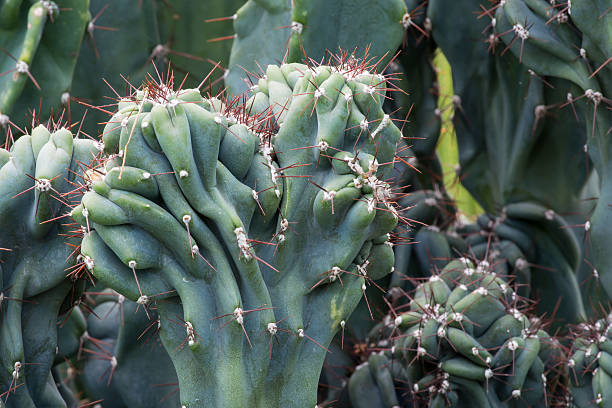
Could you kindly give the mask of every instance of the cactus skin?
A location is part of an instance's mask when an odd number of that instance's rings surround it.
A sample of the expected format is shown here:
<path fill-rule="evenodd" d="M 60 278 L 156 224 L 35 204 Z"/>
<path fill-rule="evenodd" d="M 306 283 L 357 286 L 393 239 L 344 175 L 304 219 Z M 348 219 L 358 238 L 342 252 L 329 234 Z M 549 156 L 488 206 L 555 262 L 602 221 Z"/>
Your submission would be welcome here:
<path fill-rule="evenodd" d="M 552 210 L 532 202 L 521 202 L 507 205 L 497 217 L 486 215 L 480 217 L 477 225 L 467 226 L 464 230 L 469 247 L 468 252 L 477 259 L 484 260 L 495 266 L 498 274 L 512 280 L 518 286 L 517 291 L 521 296 L 539 300 L 537 307 L 537 314 L 551 316 L 557 310 L 552 328 L 560 328 L 569 323 L 576 323 L 585 318 L 586 314 L 576 274 L 581 262 L 581 246 L 564 219 Z"/>
<path fill-rule="evenodd" d="M 410 406 L 410 402 L 430 407 L 465 407 L 469 406 L 492 407 L 544 406 L 555 399 L 549 392 L 556 386 L 557 372 L 548 370 L 556 363 L 555 358 L 561 357 L 557 342 L 522 313 L 522 301 L 508 285 L 483 264 L 476 268 L 466 258 L 449 262 L 442 271 L 418 286 L 410 302 L 410 310 L 391 314 L 373 332 L 372 338 L 379 338 L 378 346 L 383 348 L 382 352 L 370 356 L 367 363 L 359 367 L 348 382 L 354 408 Z M 410 390 L 403 393 L 397 387 Z"/>
<path fill-rule="evenodd" d="M 339 69 L 294 64 L 268 67 L 266 78 L 259 81 L 255 94 L 241 110 L 227 110 L 216 100 L 203 100 L 197 91 L 189 90 L 176 94 L 161 85 L 139 91 L 164 96 L 122 104 L 104 138 L 107 151 L 120 150 L 123 156 L 108 162 L 104 181 L 97 182 L 71 214 L 81 223 L 92 228 L 82 241 L 82 254 L 93 260 L 93 274 L 105 284 L 130 299 L 142 302 L 179 295 L 157 304 L 161 321 L 160 335 L 178 373 L 182 406 L 315 406 L 318 378 L 328 344 L 361 298 L 368 279 L 376 279 L 390 272 L 394 259 L 386 235 L 399 221 L 385 180 L 390 174 L 400 131 L 382 111 L 385 77 L 363 71 L 366 67 L 346 64 Z M 254 131 L 237 122 L 238 118 L 271 123 Z M 251 248 L 250 239 L 270 243 Z M 259 115 L 249 119 L 246 111 Z"/>
<path fill-rule="evenodd" d="M 405 92 L 399 92 L 394 100 L 388 101 L 385 107 L 388 113 L 392 112 L 399 119 L 408 119 L 402 126 L 403 133 L 406 138 L 404 143 L 412 148 L 401 155 L 407 160 L 413 157 L 413 164 L 421 172 L 415 172 L 412 168 L 407 173 L 412 179 L 406 181 L 415 189 L 434 189 L 434 184 L 442 184 L 442 171 L 436 155 L 436 147 L 440 136 L 441 124 L 441 115 L 438 105 L 439 92 L 434 61 L 436 46 L 431 35 L 431 24 L 426 14 L 426 3 L 422 0 L 409 0 L 405 2 L 409 19 L 404 22 L 405 31 L 402 43 L 401 52 L 388 68 L 391 73 L 402 79 L 396 84 Z"/>
<path fill-rule="evenodd" d="M 524 65 L 540 75 L 550 75 L 570 80 L 580 88 L 579 92 L 572 91 L 567 100 L 585 110 L 587 141 L 584 148 L 594 165 L 600 180 L 599 198 L 585 225 L 588 254 L 595 276 L 599 278 L 608 298 L 612 295 L 612 268 L 608 254 L 608 235 L 612 221 L 609 204 L 612 200 L 610 182 L 608 159 L 612 150 L 609 143 L 609 133 L 612 126 L 612 115 L 610 99 L 612 92 L 612 66 L 610 58 L 612 54 L 612 17 L 608 2 L 596 0 L 566 3 L 558 10 L 547 8 L 547 3 L 537 0 L 510 0 L 496 10 L 496 17 L 500 24 L 499 31 L 512 28 L 520 21 L 529 27 L 522 51 L 515 43 L 510 48 L 514 54 L 518 55 Z M 512 35 L 502 36 L 502 40 L 509 45 L 512 40 Z M 558 13 L 551 24 L 546 24 L 552 12 Z"/>
<path fill-rule="evenodd" d="M 364 56 L 365 51 L 370 46 L 368 54 L 376 59 L 386 56 L 385 61 L 389 61 L 401 41 L 403 31 L 402 20 L 406 10 L 402 0 L 339 0 L 331 2 L 323 0 L 249 0 L 236 13 L 234 28 L 236 35 L 232 47 L 229 71 L 225 83 L 230 94 L 238 95 L 247 90 L 249 85 L 245 70 L 256 75 L 260 74 L 260 68 L 281 61 L 290 63 L 303 61 L 307 56 L 314 61 L 320 61 L 339 49 L 353 51 L 360 57 Z M 372 30 L 363 31 L 363 27 L 372 27 Z M 267 38 L 262 44 L 261 38 Z"/>
<path fill-rule="evenodd" d="M 231 40 L 215 42 L 208 41 L 231 33 L 232 27 L 231 21 L 204 23 L 208 19 L 231 16 L 244 0 L 204 1 L 178 0 L 160 2 L 155 0 L 144 0 L 136 2 L 129 0 L 91 0 L 91 14 L 98 17 L 88 29 L 81 48 L 73 80 L 73 95 L 89 105 L 100 106 L 109 104 L 108 96 L 111 91 L 102 78 L 120 95 L 126 88 L 126 83 L 122 76 L 138 88 L 148 72 L 155 75 L 154 63 L 159 72 L 166 72 L 170 63 L 173 70 L 182 76 L 189 73 L 184 88 L 196 87 L 200 81 L 195 73 L 209 71 L 215 62 L 219 62 L 222 68 L 228 65 L 231 46 Z M 95 109 L 89 109 L 82 129 L 93 137 L 99 133 L 98 123 L 108 120 L 106 113 Z M 73 117 L 81 118 L 88 107 L 74 102 L 71 106 Z M 110 27 L 112 31 L 95 28 L 99 26 Z M 220 76 L 223 69 L 215 71 L 215 75 Z"/>
<path fill-rule="evenodd" d="M 573 82 L 583 89 L 598 89 L 597 80 L 590 77 L 587 58 L 581 58 L 580 51 L 582 43 L 579 33 L 572 29 L 568 21 L 571 15 L 562 9 L 558 10 L 541 0 L 508 0 L 501 6 L 497 8 L 496 17 L 498 24 L 496 31 L 500 33 L 510 30 L 511 34 L 506 36 L 502 36 L 503 41 L 509 43 L 513 37 L 517 39 L 509 48 L 526 65 L 542 76 L 550 76 L 566 79 Z M 601 15 L 605 9 L 602 1 L 600 6 L 589 11 L 590 18 Z M 586 3 L 598 3 L 596 2 L 584 2 L 583 8 L 589 7 Z M 595 24 L 605 26 L 603 21 Z M 588 51 L 595 51 L 591 47 Z"/>
<path fill-rule="evenodd" d="M 81 339 L 81 354 L 85 362 L 81 363 L 83 374 L 79 380 L 85 396 L 91 401 L 104 400 L 103 405 L 110 407 L 176 407 L 180 406 L 177 392 L 173 392 L 177 383 L 176 373 L 169 357 L 162 345 L 156 330 L 157 315 L 153 312 L 145 312 L 143 307 L 116 294 L 103 292 L 93 298 L 96 305 L 88 318 L 87 331 Z M 113 369 L 114 361 L 118 362 Z"/>
<path fill-rule="evenodd" d="M 0 333 L 0 391 L 8 401 L 7 406 L 26 407 L 40 406 L 59 407 L 65 406 L 52 382 L 46 383 L 51 375 L 50 369 L 55 357 L 57 338 L 56 323 L 65 298 L 73 286 L 66 276 L 66 270 L 74 261 L 71 257 L 72 248 L 66 244 L 67 236 L 73 236 L 72 227 L 62 220 L 45 222 L 68 212 L 67 206 L 61 202 L 72 201 L 74 195 L 59 197 L 80 183 L 84 166 L 90 164 L 98 151 L 93 141 L 74 139 L 71 133 L 64 128 L 51 132 L 41 125 L 35 128 L 30 135 L 25 135 L 18 139 L 9 151 L 0 148 L 0 243 L 5 250 L 0 251 L 0 304 L 2 329 Z M 76 246 L 79 240 L 72 238 L 67 241 Z M 16 362 L 19 369 L 14 376 Z"/>
<path fill-rule="evenodd" d="M 87 323 L 86 318 L 79 307 L 73 307 L 70 313 L 60 324 L 57 329 L 58 333 L 57 347 L 58 347 L 55 360 L 55 365 L 61 364 L 69 360 L 78 355 L 81 345 L 81 339 L 87 328 Z"/>
<path fill-rule="evenodd" d="M 579 214 L 565 216 L 568 225 L 581 225 L 593 202 L 583 196 L 592 167 L 584 150 L 588 135 L 584 132 L 593 110 L 586 104 L 586 98 L 577 99 L 583 91 L 567 79 L 547 76 L 555 72 L 540 72 L 528 64 L 538 46 L 546 46 L 549 42 L 539 43 L 520 54 L 520 37 L 505 54 L 503 42 L 510 43 L 514 34 L 500 35 L 513 27 L 499 15 L 519 0 L 511 0 L 495 4 L 496 12 L 478 19 L 477 14 L 458 22 L 451 16 L 478 11 L 481 1 L 447 3 L 435 0 L 429 3 L 428 10 L 434 38 L 451 63 L 453 78 L 455 111 L 454 122 L 459 148 L 462 182 L 493 220 L 502 215 L 500 209 L 506 206 L 536 203 L 545 211 L 550 208 L 555 214 Z M 577 292 L 577 282 L 584 282 L 590 270 L 583 261 L 578 264 L 558 256 L 570 254 L 553 242 L 556 235 L 565 236 L 567 231 L 545 229 L 546 233 L 536 228 L 537 242 L 545 242 L 528 263 L 547 264 L 555 269 L 555 273 L 569 278 L 550 280 L 548 273 L 535 273 L 531 294 L 541 300 L 538 309 L 551 314 L 557 301 L 557 290 L 565 293 L 564 299 Z M 580 296 L 566 304 L 568 314 L 558 314 L 574 322 L 583 315 L 584 308 L 572 306 L 580 301 Z M 597 285 L 582 288 L 586 299 L 596 296 L 605 300 Z M 509 227 L 531 236 L 532 219 Z M 582 253 L 577 259 L 591 258 L 590 240 L 586 239 Z M 577 227 L 574 235 L 583 241 L 585 232 Z M 568 93 L 574 96 L 572 107 L 566 102 Z M 471 40 L 484 37 L 490 45 Z M 569 266 L 573 274 L 581 273 L 578 278 L 570 276 Z M 514 242 L 520 249 L 526 242 Z M 540 213 L 540 220 L 546 225 L 546 219 Z M 546 27 L 556 27 L 558 23 L 552 22 Z M 525 42 L 537 41 L 531 37 Z M 469 52 L 464 49 L 469 44 Z"/>
<path fill-rule="evenodd" d="M 612 366 L 608 365 L 612 359 L 612 335 L 611 328 L 612 316 L 608 315 L 604 318 L 593 322 L 583 323 L 577 326 L 573 334 L 572 354 L 566 363 L 570 369 L 570 388 L 572 400 L 568 406 L 573 408 L 612 407 L 612 397 L 609 386 L 612 380 Z"/>
<path fill-rule="evenodd" d="M 86 24 L 89 20 L 89 0 L 64 0 L 57 4 L 52 1 L 26 1 L 6 0 L 0 7 L 0 47 L 3 51 L 0 60 L 0 73 L 6 74 L 0 77 L 0 125 L 6 128 L 9 120 L 19 125 L 27 123 L 28 109 L 43 109 L 36 113 L 46 116 L 50 111 L 68 103 L 72 77 Z M 1 132 L 0 143 L 5 139 L 5 132 Z"/>
<path fill-rule="evenodd" d="M 576 89 L 567 81 L 551 79 L 543 72 L 538 79 L 510 51 L 502 55 L 503 43 L 495 43 L 495 55 L 490 55 L 486 45 L 473 39 L 502 32 L 499 19 L 494 32 L 487 28 L 491 21 L 487 18 L 479 18 L 474 14 L 482 2 L 478 0 L 451 3 L 435 0 L 429 3 L 428 10 L 434 38 L 451 64 L 453 80 L 455 113 L 453 122 L 458 140 L 462 182 L 487 213 L 494 213 L 505 204 L 520 201 L 537 201 L 560 213 L 576 211 L 582 189 L 588 176 L 586 158 L 580 151 L 587 139 L 575 136 L 583 134 L 585 113 L 577 103 L 578 122 L 567 105 L 562 111 L 557 105 L 565 101 L 568 90 L 576 95 Z M 470 17 L 457 22 L 453 16 L 470 13 Z M 570 161 L 575 164 L 570 168 L 566 165 Z M 555 87 L 550 88 L 543 80 Z M 514 2 L 509 0 L 505 7 Z M 466 43 L 470 48 L 466 52 Z"/>

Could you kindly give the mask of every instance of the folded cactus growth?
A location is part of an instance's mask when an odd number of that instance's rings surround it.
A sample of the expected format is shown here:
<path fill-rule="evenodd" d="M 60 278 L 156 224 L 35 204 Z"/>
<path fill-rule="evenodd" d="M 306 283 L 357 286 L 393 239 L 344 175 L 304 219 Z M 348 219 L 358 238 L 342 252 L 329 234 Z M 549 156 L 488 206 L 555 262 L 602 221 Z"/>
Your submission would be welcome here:
<path fill-rule="evenodd" d="M 570 370 L 569 377 L 570 381 L 571 399 L 569 406 L 578 408 L 599 407 L 612 407 L 612 396 L 609 391 L 609 386 L 612 382 L 612 365 L 608 365 L 612 359 L 612 334 L 611 330 L 612 316 L 608 315 L 604 318 L 593 322 L 583 323 L 578 326 L 573 334 L 574 338 L 572 349 L 572 353 L 566 363 Z"/>
<path fill-rule="evenodd" d="M 563 369 L 557 365 L 563 355 L 559 343 L 544 331 L 540 320 L 526 317 L 529 302 L 517 295 L 509 284 L 493 272 L 492 266 L 484 260 L 476 265 L 465 258 L 449 262 L 442 270 L 419 285 L 410 299 L 410 304 L 391 311 L 390 315 L 372 331 L 371 337 L 381 352 L 372 354 L 366 363 L 356 369 L 348 384 L 352 407 L 384 407 L 413 406 L 444 407 L 492 407 L 549 406 L 557 404 L 559 398 L 564 399 Z"/>
<path fill-rule="evenodd" d="M 0 252 L 0 394 L 9 407 L 33 407 L 38 406 L 61 407 L 65 405 L 51 376 L 51 367 L 56 357 L 57 333 L 56 324 L 61 311 L 76 298 L 69 294 L 75 280 L 84 276 L 85 270 L 70 267 L 75 263 L 74 249 L 79 246 L 80 228 L 74 224 L 69 226 L 62 216 L 69 212 L 73 200 L 78 199 L 78 193 L 86 172 L 99 153 L 98 144 L 90 140 L 74 139 L 69 129 L 40 126 L 32 130 L 31 134 L 20 137 L 9 151 L 0 148 L 0 241 L 2 245 Z"/>
<path fill-rule="evenodd" d="M 178 374 L 181 404 L 185 407 L 216 406 L 315 406 L 318 377 L 330 341 L 362 297 L 369 282 L 391 272 L 394 255 L 387 235 L 402 218 L 395 206 L 389 178 L 401 132 L 381 108 L 387 90 L 386 78 L 364 63 L 345 55 L 337 66 L 291 64 L 268 67 L 248 101 L 236 99 L 226 103 L 214 98 L 202 98 L 197 90 L 173 90 L 171 77 L 166 83 L 150 83 L 119 103 L 119 109 L 107 126 L 104 137 L 105 151 L 111 153 L 98 179 L 71 214 L 87 231 L 80 251 L 87 267 L 102 283 L 146 308 L 156 303 L 160 320 L 160 335 Z"/>

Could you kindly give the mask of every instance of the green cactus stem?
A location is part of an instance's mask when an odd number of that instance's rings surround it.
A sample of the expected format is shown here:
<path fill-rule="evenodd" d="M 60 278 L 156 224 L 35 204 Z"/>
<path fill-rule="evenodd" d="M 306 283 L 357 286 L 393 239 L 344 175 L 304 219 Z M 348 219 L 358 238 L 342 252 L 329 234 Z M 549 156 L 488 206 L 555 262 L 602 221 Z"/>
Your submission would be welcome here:
<path fill-rule="evenodd" d="M 91 273 L 115 291 L 145 306 L 156 301 L 160 318 L 160 335 L 178 373 L 182 406 L 315 406 L 318 378 L 329 343 L 360 300 L 369 282 L 391 272 L 394 257 L 387 235 L 402 217 L 394 206 L 392 189 L 386 181 L 391 173 L 400 131 L 382 109 L 387 79 L 365 63 L 349 57 L 337 66 L 309 66 L 298 64 L 269 66 L 247 102 L 204 99 L 197 90 L 172 91 L 171 81 L 144 88 L 123 103 L 108 124 L 104 139 L 107 152 L 119 152 L 107 160 L 102 180 L 95 182 L 71 215 L 89 229 L 82 243 L 82 256 L 89 260 Z"/>

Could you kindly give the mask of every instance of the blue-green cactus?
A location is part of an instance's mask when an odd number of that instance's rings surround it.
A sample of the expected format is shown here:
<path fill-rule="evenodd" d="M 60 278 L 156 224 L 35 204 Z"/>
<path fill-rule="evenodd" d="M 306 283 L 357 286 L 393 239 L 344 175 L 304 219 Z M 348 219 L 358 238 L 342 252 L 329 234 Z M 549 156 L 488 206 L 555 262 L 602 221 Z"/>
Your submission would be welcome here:
<path fill-rule="evenodd" d="M 3 142 L 7 134 L 9 121 L 21 126 L 25 123 L 30 123 L 31 117 L 26 118 L 30 110 L 36 110 L 37 114 L 48 115 L 52 109 L 61 110 L 62 105 L 67 106 L 70 100 L 70 90 L 73 72 L 86 25 L 89 20 L 88 0 L 65 0 L 58 3 L 51 1 L 39 1 L 5 0 L 0 5 L 0 127 L 4 128 L 0 134 L 0 142 Z"/>
<path fill-rule="evenodd" d="M 209 71 L 217 62 L 220 66 L 205 87 L 219 80 L 223 72 L 223 68 L 228 66 L 231 46 L 231 38 L 226 41 L 209 41 L 232 33 L 232 20 L 206 23 L 210 19 L 231 17 L 244 0 L 205 1 L 178 0 L 160 2 L 155 0 L 123 1 L 91 0 L 90 11 L 94 18 L 89 22 L 77 63 L 73 83 L 73 96 L 86 105 L 73 103 L 71 107 L 73 116 L 80 119 L 89 108 L 82 130 L 94 137 L 100 132 L 97 124 L 107 119 L 105 112 L 113 108 L 103 107 L 103 112 L 89 107 L 110 104 L 108 97 L 112 87 L 119 95 L 127 88 L 126 79 L 137 88 L 149 73 L 155 73 L 154 65 L 161 72 L 166 72 L 169 66 L 185 80 L 184 87 L 188 88 L 197 86 L 200 80 L 197 73 Z"/>
<path fill-rule="evenodd" d="M 353 58 L 335 67 L 294 64 L 267 67 L 266 76 L 259 81 L 252 97 L 244 104 L 202 98 L 197 90 L 172 91 L 170 83 L 151 85 L 140 90 L 130 102 L 123 102 L 105 132 L 105 150 L 120 152 L 106 161 L 105 174 L 83 198 L 82 203 L 72 211 L 72 216 L 90 229 L 82 242 L 82 254 L 96 278 L 121 294 L 145 306 L 156 300 L 160 318 L 160 335 L 177 371 L 182 406 L 310 406 L 315 404 L 317 383 L 328 345 L 361 298 L 369 281 L 390 273 L 394 256 L 387 235 L 400 219 L 387 178 L 392 168 L 400 131 L 382 110 L 386 78 Z"/>
<path fill-rule="evenodd" d="M 581 104 L 575 104 L 577 120 L 572 113 L 572 106 L 563 106 L 568 92 L 578 95 L 577 88 L 567 81 L 552 79 L 531 69 L 510 52 L 503 53 L 503 44 L 497 35 L 501 31 L 499 18 L 492 21 L 486 14 L 478 19 L 479 0 L 450 3 L 436 0 L 429 3 L 428 10 L 434 38 L 451 64 L 454 92 L 453 101 L 455 108 L 453 121 L 458 141 L 460 166 L 459 174 L 463 183 L 486 212 L 494 213 L 505 204 L 520 201 L 537 201 L 559 212 L 574 212 L 579 204 L 581 191 L 588 177 L 587 158 L 581 150 L 587 139 L 575 135 L 583 135 L 585 113 Z M 467 15 L 460 21 L 456 21 L 455 15 Z M 488 39 L 490 46 L 474 38 Z M 569 161 L 576 163 L 570 168 L 566 165 Z M 508 0 L 505 8 L 515 0 Z"/>
<path fill-rule="evenodd" d="M 49 130 L 41 125 L 16 141 L 10 151 L 0 149 L 0 245 L 3 249 L 0 254 L 0 390 L 8 406 L 25 407 L 43 406 L 56 407 L 65 406 L 53 381 L 48 383 L 56 353 L 58 315 L 73 284 L 66 274 L 76 279 L 81 276 L 81 270 L 71 268 L 75 260 L 73 255 L 81 228 L 68 225 L 61 217 L 69 212 L 69 205 L 76 197 L 83 179 L 87 177 L 84 173 L 99 153 L 98 144 L 90 140 L 73 139 L 71 132 L 65 128 Z"/>
<path fill-rule="evenodd" d="M 171 360 L 162 345 L 157 332 L 157 316 L 154 311 L 145 311 L 143 307 L 115 293 L 105 291 L 94 295 L 95 306 L 88 318 L 87 331 L 81 337 L 81 360 L 76 362 L 83 372 L 78 381 L 89 401 L 102 401 L 103 407 L 179 407 L 179 403 L 176 374 Z"/>
<path fill-rule="evenodd" d="M 252 79 L 247 73 L 260 75 L 262 67 L 281 61 L 291 63 L 307 60 L 320 61 L 340 49 L 353 51 L 356 56 L 362 57 L 368 55 L 375 60 L 382 59 L 389 62 L 401 41 L 407 14 L 402 0 L 358 0 L 339 0 L 331 2 L 323 0 L 306 1 L 302 0 L 249 0 L 236 13 L 234 23 L 235 38 L 232 47 L 229 70 L 225 83 L 230 93 L 239 94 L 247 90 Z M 364 31 L 362 27 L 371 27 L 374 29 Z"/>
<path fill-rule="evenodd" d="M 409 310 L 404 306 L 396 312 L 392 310 L 385 320 L 370 334 L 375 348 L 383 351 L 371 355 L 366 363 L 357 368 L 349 382 L 349 393 L 354 407 L 382 407 L 389 408 L 403 406 L 451 407 L 493 407 L 547 406 L 556 402 L 561 371 L 554 369 L 562 355 L 559 343 L 542 330 L 540 320 L 528 318 L 524 313 L 527 305 L 505 281 L 495 274 L 488 263 L 480 262 L 476 268 L 466 257 L 448 263 L 444 269 L 419 285 L 410 299 Z"/>
<path fill-rule="evenodd" d="M 604 318 L 593 322 L 583 323 L 577 326 L 572 337 L 572 346 L 570 358 L 565 362 L 570 369 L 569 379 L 570 383 L 571 399 L 568 406 L 573 408 L 606 407 L 612 406 L 612 396 L 609 391 L 609 387 L 612 382 L 612 366 L 608 365 L 612 360 L 612 336 L 611 327 L 612 317 L 609 315 Z"/>
<path fill-rule="evenodd" d="M 578 86 L 578 91 L 572 90 L 566 97 L 565 105 L 577 106 L 584 111 L 586 131 L 581 132 L 589 136 L 583 148 L 593 162 L 600 182 L 598 202 L 585 223 L 586 237 L 586 256 L 609 297 L 612 292 L 612 274 L 607 252 L 607 236 L 612 216 L 610 212 L 610 195 L 608 159 L 610 152 L 608 138 L 612 123 L 612 114 L 609 95 L 612 91 L 612 17 L 608 2 L 598 0 L 560 3 L 554 7 L 541 0 L 508 0 L 499 3 L 496 12 L 499 32 L 511 35 L 500 35 L 509 49 L 519 57 L 522 63 L 536 75 L 548 75 L 569 80 Z"/>

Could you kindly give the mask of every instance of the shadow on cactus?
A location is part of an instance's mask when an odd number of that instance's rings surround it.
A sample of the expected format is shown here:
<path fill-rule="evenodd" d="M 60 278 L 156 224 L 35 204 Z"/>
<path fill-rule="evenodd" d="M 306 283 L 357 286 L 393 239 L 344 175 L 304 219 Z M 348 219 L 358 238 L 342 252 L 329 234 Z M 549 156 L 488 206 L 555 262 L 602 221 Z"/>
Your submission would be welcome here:
<path fill-rule="evenodd" d="M 466 407 L 564 406 L 566 391 L 563 365 L 563 352 L 559 342 L 544 331 L 542 319 L 526 317 L 532 302 L 517 295 L 505 278 L 496 274 L 494 266 L 482 261 L 476 267 L 467 257 L 449 262 L 441 271 L 422 282 L 409 298 L 409 304 L 396 304 L 384 321 L 371 331 L 370 338 L 374 343 L 373 351 L 366 363 L 357 368 L 347 385 L 353 407 L 395 407 L 399 406 Z"/>
<path fill-rule="evenodd" d="M 26 116 L 30 117 L 29 110 L 35 109 L 47 117 L 54 108 L 68 105 L 70 100 L 69 92 L 79 50 L 87 22 L 90 17 L 88 0 L 65 0 L 59 5 L 52 1 L 4 1 L 0 6 L 0 127 L 4 128 L 0 135 L 0 144 L 5 139 L 9 123 L 14 123 L 21 127 Z"/>
<path fill-rule="evenodd" d="M 0 393 L 7 406 L 27 407 L 42 406 L 61 407 L 65 405 L 55 384 L 50 371 L 56 355 L 58 342 L 57 321 L 67 307 L 72 307 L 78 296 L 70 292 L 77 279 L 86 277 L 86 270 L 78 264 L 74 266 L 81 235 L 80 225 L 68 223 L 63 219 L 80 196 L 87 174 L 100 152 L 97 143 L 90 140 L 76 139 L 68 129 L 52 123 L 47 126 L 41 125 L 34 128 L 29 135 L 22 135 L 9 150 L 0 149 L 0 243 L 0 325 Z"/>
<path fill-rule="evenodd" d="M 74 381 L 78 386 L 73 387 L 84 391 L 80 398 L 87 397 L 83 404 L 94 401 L 102 401 L 104 407 L 179 407 L 177 378 L 171 361 L 162 345 L 157 331 L 158 321 L 155 311 L 146 310 L 141 306 L 112 291 L 105 290 L 101 292 L 86 292 L 92 301 L 93 307 L 87 322 L 87 331 L 80 335 L 79 359 L 73 363 L 82 372 L 82 376 L 66 379 Z"/>
<path fill-rule="evenodd" d="M 358 303 L 370 283 L 391 271 L 394 259 L 388 233 L 403 219 L 395 205 L 390 176 L 401 131 L 382 110 L 382 102 L 391 86 L 370 62 L 345 54 L 328 61 L 334 66 L 291 64 L 268 67 L 247 101 L 246 96 L 227 101 L 213 97 L 203 98 L 197 89 L 173 90 L 172 76 L 160 82 L 149 81 L 143 88 L 118 102 L 118 111 L 106 126 L 103 140 L 109 156 L 99 178 L 71 214 L 88 231 L 82 243 L 82 256 L 97 279 L 121 294 L 146 307 L 156 302 L 160 318 L 160 335 L 177 371 L 182 406 L 315 406 L 317 383 L 329 342 Z"/>
<path fill-rule="evenodd" d="M 612 365 L 607 365 L 612 362 L 612 347 L 610 347 L 612 336 L 612 315 L 608 314 L 601 319 L 595 321 L 582 323 L 574 328 L 572 335 L 572 348 L 570 358 L 565 362 L 569 368 L 570 389 L 572 398 L 570 407 L 608 407 L 612 405 L 612 397 L 608 392 L 609 386 L 612 382 Z"/>

